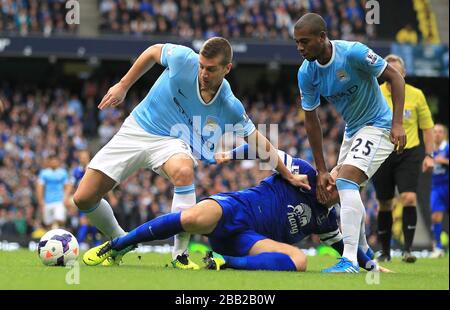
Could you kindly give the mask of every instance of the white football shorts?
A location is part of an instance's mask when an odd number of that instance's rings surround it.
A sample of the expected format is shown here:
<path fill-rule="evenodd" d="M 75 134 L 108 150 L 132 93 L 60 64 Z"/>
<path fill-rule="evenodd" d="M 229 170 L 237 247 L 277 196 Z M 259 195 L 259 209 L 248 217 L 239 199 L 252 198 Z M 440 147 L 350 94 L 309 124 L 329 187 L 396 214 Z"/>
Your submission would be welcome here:
<path fill-rule="evenodd" d="M 119 131 L 113 137 L 94 157 L 88 165 L 89 168 L 101 171 L 118 183 L 120 183 L 140 168 L 149 168 L 164 177 L 167 177 L 161 168 L 166 161 L 175 154 L 185 154 L 192 159 L 195 167 L 199 164 L 193 156 L 190 148 L 183 140 L 168 136 L 161 136 L 153 135 L 145 131 L 136 121 L 131 114 L 126 118 Z"/>

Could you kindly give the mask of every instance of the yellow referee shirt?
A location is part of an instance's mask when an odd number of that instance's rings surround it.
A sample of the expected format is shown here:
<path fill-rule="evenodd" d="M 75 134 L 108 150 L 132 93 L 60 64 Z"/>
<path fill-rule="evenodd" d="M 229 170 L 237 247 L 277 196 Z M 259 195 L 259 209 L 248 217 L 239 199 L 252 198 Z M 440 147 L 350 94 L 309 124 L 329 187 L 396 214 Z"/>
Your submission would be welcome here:
<path fill-rule="evenodd" d="M 420 141 L 418 132 L 420 127 L 421 130 L 433 128 L 434 124 L 430 111 L 423 92 L 419 89 L 405 83 L 405 99 L 403 119 L 403 126 L 406 132 L 407 138 L 407 143 L 405 147 L 407 149 L 420 145 Z M 393 109 L 392 96 L 386 82 L 380 86 L 382 94 L 386 99 L 391 110 Z"/>

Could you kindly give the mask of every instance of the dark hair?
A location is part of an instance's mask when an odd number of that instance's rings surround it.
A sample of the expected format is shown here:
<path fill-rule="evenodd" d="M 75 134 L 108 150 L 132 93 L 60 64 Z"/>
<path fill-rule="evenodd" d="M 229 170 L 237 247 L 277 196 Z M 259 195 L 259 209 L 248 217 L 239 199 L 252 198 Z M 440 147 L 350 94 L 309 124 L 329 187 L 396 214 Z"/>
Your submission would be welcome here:
<path fill-rule="evenodd" d="M 230 42 L 224 38 L 220 37 L 214 37 L 209 39 L 205 42 L 200 50 L 200 54 L 205 57 L 209 59 L 217 57 L 218 55 L 222 55 L 223 57 L 221 64 L 226 65 L 232 62 L 233 54 L 232 48 Z"/>
<path fill-rule="evenodd" d="M 299 29 L 305 27 L 307 27 L 311 33 L 315 35 L 318 35 L 322 32 L 327 32 L 327 28 L 325 20 L 319 15 L 315 13 L 308 13 L 304 15 L 296 22 L 295 26 L 295 29 Z"/>

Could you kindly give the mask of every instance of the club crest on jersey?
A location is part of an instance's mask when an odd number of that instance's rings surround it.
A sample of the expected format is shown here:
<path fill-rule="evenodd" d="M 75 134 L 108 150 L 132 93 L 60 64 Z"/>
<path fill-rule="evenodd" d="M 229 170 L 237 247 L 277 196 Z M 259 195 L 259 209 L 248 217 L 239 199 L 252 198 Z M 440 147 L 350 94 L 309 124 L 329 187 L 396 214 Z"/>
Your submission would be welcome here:
<path fill-rule="evenodd" d="M 409 119 L 411 117 L 412 111 L 410 110 L 406 110 L 405 108 L 404 113 L 404 117 L 405 119 Z"/>
<path fill-rule="evenodd" d="M 288 206 L 288 213 L 287 213 L 290 226 L 290 232 L 291 234 L 295 234 L 299 232 L 299 224 L 301 228 L 302 227 L 306 225 L 310 222 L 312 213 L 311 209 L 307 204 L 301 203 L 300 204 L 295 206 L 289 205 Z"/>
<path fill-rule="evenodd" d="M 214 131 L 219 127 L 218 122 L 213 116 L 208 116 L 205 123 L 204 128 L 205 130 L 210 131 Z"/>
<path fill-rule="evenodd" d="M 369 50 L 367 54 L 366 58 L 369 64 L 374 65 L 376 62 L 378 58 L 378 56 L 371 50 Z"/>
<path fill-rule="evenodd" d="M 340 82 L 345 82 L 349 80 L 349 77 L 346 71 L 342 69 L 338 69 L 336 73 L 337 77 Z"/>

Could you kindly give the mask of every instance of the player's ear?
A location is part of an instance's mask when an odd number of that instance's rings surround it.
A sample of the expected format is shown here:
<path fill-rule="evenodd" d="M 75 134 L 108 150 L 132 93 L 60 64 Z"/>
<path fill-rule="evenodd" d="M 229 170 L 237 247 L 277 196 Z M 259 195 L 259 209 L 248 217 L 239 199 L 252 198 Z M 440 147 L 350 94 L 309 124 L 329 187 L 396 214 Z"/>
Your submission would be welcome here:
<path fill-rule="evenodd" d="M 230 72 L 232 67 L 232 63 L 230 63 L 226 65 L 225 68 L 225 75 L 229 73 Z"/>
<path fill-rule="evenodd" d="M 326 41 L 327 35 L 325 31 L 320 31 L 319 36 L 320 40 L 322 43 Z"/>

